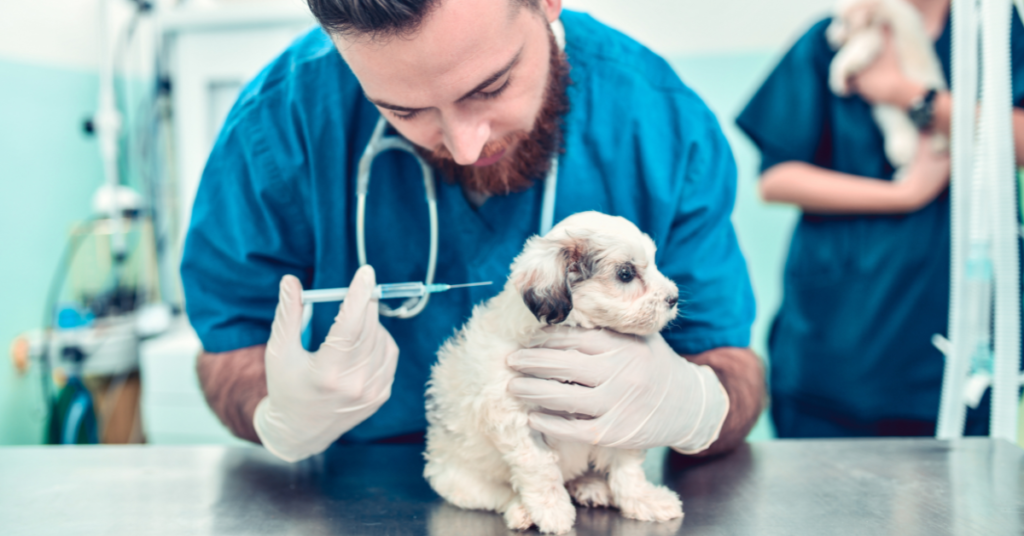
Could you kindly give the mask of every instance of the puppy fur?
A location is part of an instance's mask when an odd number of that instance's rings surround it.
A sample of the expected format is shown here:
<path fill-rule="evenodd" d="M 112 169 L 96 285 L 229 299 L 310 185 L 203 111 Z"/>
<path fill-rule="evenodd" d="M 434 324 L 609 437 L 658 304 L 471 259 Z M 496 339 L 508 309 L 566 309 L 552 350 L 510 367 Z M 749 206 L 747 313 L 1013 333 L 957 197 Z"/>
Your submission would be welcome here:
<path fill-rule="evenodd" d="M 531 407 L 507 394 L 508 381 L 520 375 L 507 367 L 506 358 L 517 350 L 534 346 L 545 337 L 544 327 L 553 324 L 591 328 L 608 328 L 623 333 L 645 335 L 658 332 L 677 315 L 678 291 L 674 283 L 659 272 L 654 263 L 655 244 L 627 219 L 587 211 L 566 218 L 544 237 L 532 237 L 512 265 L 510 277 L 501 293 L 475 308 L 469 322 L 441 348 L 427 388 L 427 437 L 425 477 L 436 492 L 460 508 L 490 510 L 502 513 L 509 529 L 526 529 L 535 524 L 541 532 L 561 534 L 573 529 L 576 513 L 572 499 L 583 506 L 615 506 L 627 517 L 651 522 L 682 518 L 682 502 L 672 490 L 647 482 L 642 467 L 645 451 L 606 448 L 546 438 L 526 425 Z"/>
<path fill-rule="evenodd" d="M 935 52 L 933 43 L 927 34 L 920 15 L 915 8 L 903 0 L 841 0 L 831 24 L 825 33 L 832 47 L 838 50 L 830 66 L 829 86 L 836 95 L 847 96 L 851 91 L 849 83 L 850 78 L 871 65 L 879 55 L 885 43 L 883 28 L 889 27 L 893 44 L 905 75 L 912 80 L 937 90 L 946 90 L 946 84 L 941 64 Z M 919 133 L 906 111 L 893 105 L 877 104 L 872 107 L 873 116 L 884 136 L 886 156 L 895 169 L 899 169 L 909 164 L 913 159 L 917 150 Z M 949 141 L 944 134 L 933 133 L 931 137 L 934 150 L 946 150 Z"/>

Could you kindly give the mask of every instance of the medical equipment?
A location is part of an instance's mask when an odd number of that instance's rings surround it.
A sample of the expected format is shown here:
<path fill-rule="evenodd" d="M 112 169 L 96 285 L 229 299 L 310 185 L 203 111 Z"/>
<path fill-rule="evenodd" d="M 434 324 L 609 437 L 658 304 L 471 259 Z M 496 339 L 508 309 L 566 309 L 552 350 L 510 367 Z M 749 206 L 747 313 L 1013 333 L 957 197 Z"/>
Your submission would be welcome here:
<path fill-rule="evenodd" d="M 428 286 L 432 285 L 436 270 L 438 250 L 438 222 L 436 192 L 432 169 L 408 141 L 401 137 L 383 135 L 389 123 L 382 116 L 378 121 L 368 144 L 360 158 L 357 179 L 357 197 L 356 242 L 359 266 L 367 265 L 365 230 L 366 199 L 368 192 L 373 159 L 380 153 L 390 150 L 398 150 L 407 152 L 413 156 L 421 167 L 429 216 L 429 234 L 430 246 L 426 273 L 424 284 Z M 544 186 L 539 234 L 544 236 L 553 226 L 558 167 L 557 153 L 552 159 Z M 429 300 L 430 292 L 413 295 L 397 309 L 393 309 L 384 304 L 380 305 L 380 315 L 407 319 L 418 315 L 426 306 Z M 565 50 L 565 33 L 561 21 L 557 19 L 550 24 L 560 50 Z"/>
<path fill-rule="evenodd" d="M 963 436 L 967 403 L 976 405 L 988 383 L 992 384 L 990 435 L 1013 442 L 1017 439 L 1018 394 L 1021 344 L 1017 204 L 1013 149 L 1010 37 L 1012 11 L 1011 0 L 983 0 L 978 4 L 972 1 L 952 2 L 953 55 L 952 66 L 953 110 L 951 120 L 952 141 L 951 208 L 951 298 L 948 342 L 938 334 L 933 339 L 946 358 L 937 435 L 941 440 Z M 977 121 L 974 114 L 980 98 Z"/>
<path fill-rule="evenodd" d="M 410 298 L 408 299 L 422 298 L 430 294 L 444 292 L 452 289 L 491 285 L 491 281 L 483 282 L 449 285 L 451 284 L 414 282 L 383 284 L 376 285 L 374 292 L 374 297 L 381 299 Z M 348 288 L 306 290 L 302 292 L 303 314 L 303 328 L 307 325 L 312 315 L 312 304 L 322 302 L 343 301 L 349 292 Z M 385 305 L 381 305 L 382 310 Z"/>

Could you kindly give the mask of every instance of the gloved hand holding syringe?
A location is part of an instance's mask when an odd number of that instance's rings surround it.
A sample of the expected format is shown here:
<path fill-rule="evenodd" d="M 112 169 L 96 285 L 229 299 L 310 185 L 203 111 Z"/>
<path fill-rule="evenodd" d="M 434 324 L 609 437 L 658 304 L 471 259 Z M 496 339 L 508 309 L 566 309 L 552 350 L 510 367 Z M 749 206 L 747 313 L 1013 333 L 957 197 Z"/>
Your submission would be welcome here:
<path fill-rule="evenodd" d="M 380 323 L 380 299 L 428 297 L 432 293 L 469 285 L 408 283 L 377 285 L 374 269 L 367 264 L 356 271 L 349 288 L 304 291 L 300 281 L 293 275 L 285 275 L 280 282 L 278 305 L 264 356 L 268 394 L 257 405 L 253 418 L 253 426 L 263 446 L 283 460 L 296 461 L 324 451 L 340 437 L 375 413 L 390 397 L 398 362 L 399 349 L 390 334 Z M 303 314 L 308 319 L 314 302 L 342 301 L 323 341 L 314 352 L 302 346 Z"/>
<path fill-rule="evenodd" d="M 412 282 L 381 284 L 375 286 L 373 296 L 378 299 L 412 298 L 424 296 L 428 294 L 444 292 L 456 288 L 490 285 L 492 281 L 452 285 L 441 283 L 425 284 L 421 282 Z M 307 325 L 312 315 L 312 304 L 322 302 L 334 302 L 343 301 L 349 292 L 349 288 L 324 289 L 306 290 L 302 292 L 303 313 L 302 322 L 303 328 Z"/>

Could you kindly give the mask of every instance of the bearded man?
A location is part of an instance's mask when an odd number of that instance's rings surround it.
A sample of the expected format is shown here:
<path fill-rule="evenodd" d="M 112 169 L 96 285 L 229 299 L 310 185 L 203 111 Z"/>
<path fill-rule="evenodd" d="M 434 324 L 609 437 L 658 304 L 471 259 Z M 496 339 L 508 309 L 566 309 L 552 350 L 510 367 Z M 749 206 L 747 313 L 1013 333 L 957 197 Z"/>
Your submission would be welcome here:
<path fill-rule="evenodd" d="M 545 410 L 529 423 L 544 435 L 596 444 L 627 436 L 634 448 L 668 446 L 692 456 L 727 451 L 743 441 L 762 409 L 765 387 L 761 361 L 747 348 L 754 309 L 749 279 L 730 219 L 735 193 L 736 169 L 729 147 L 712 113 L 661 58 L 629 38 L 583 14 L 562 11 L 560 0 L 307 0 L 321 26 L 298 39 L 246 86 L 228 117 L 208 161 L 194 205 L 182 267 L 188 315 L 204 346 L 197 370 L 209 404 L 231 431 L 292 462 L 322 452 L 334 443 L 423 441 L 425 384 L 438 347 L 469 317 L 473 305 L 498 293 L 526 239 L 570 214 L 593 209 L 636 222 L 658 245 L 657 267 L 680 287 L 680 317 L 655 337 L 612 337 L 616 348 L 541 348 L 514 353 L 507 363 L 531 381 L 509 384 L 511 393 Z M 434 171 L 439 237 L 435 281 L 450 283 L 493 281 L 497 284 L 435 295 L 423 313 L 408 319 L 380 315 L 374 284 L 424 280 L 430 252 L 429 217 L 420 165 L 409 153 L 387 150 L 373 161 L 364 211 L 357 200 L 360 159 L 376 131 L 408 141 Z M 703 384 L 699 393 L 671 387 L 659 395 L 610 400 L 603 393 L 644 391 L 644 385 L 612 385 L 655 375 L 643 373 L 597 377 L 591 371 L 622 368 L 594 364 L 626 355 L 634 366 L 670 371 L 681 385 Z M 348 286 L 352 290 L 343 304 L 318 304 L 304 332 L 301 290 Z M 367 267 L 359 268 L 357 242 L 364 233 Z M 594 436 L 594 422 L 617 433 Z M 581 385 L 594 394 L 579 397 Z"/>

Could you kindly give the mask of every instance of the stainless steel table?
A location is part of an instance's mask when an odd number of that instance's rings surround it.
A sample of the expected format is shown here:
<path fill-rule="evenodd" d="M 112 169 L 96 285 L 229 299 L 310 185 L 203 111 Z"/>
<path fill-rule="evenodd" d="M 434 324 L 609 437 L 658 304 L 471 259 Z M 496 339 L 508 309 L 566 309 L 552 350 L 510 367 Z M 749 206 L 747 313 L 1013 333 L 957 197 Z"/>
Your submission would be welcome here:
<path fill-rule="evenodd" d="M 48 447 L 0 448 L 0 535 L 15 535 L 261 535 L 473 535 L 512 534 L 495 514 L 459 510 L 439 500 L 421 477 L 422 462 L 419 447 L 407 446 L 334 447 L 328 453 L 295 465 L 284 464 L 258 448 L 192 447 Z M 727 456 L 675 471 L 667 468 L 662 478 L 684 498 L 685 519 L 680 523 L 654 524 L 624 520 L 612 509 L 579 509 L 576 535 L 914 535 L 1024 535 L 1024 451 L 1006 442 L 978 438 L 949 442 L 908 440 L 780 441 L 750 444 Z"/>

